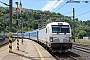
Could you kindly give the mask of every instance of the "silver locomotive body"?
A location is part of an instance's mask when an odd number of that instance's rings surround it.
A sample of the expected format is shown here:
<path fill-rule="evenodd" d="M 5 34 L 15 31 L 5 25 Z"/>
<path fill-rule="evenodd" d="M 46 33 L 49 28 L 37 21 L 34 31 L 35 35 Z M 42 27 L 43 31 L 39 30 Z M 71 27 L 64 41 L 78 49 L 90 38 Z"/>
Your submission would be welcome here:
<path fill-rule="evenodd" d="M 40 29 L 39 30 L 38 36 L 39 42 L 40 42 L 47 46 L 47 47 L 53 51 L 64 51 L 72 48 L 71 37 L 71 28 L 69 24 L 65 22 L 54 22 L 47 24 L 44 28 Z"/>

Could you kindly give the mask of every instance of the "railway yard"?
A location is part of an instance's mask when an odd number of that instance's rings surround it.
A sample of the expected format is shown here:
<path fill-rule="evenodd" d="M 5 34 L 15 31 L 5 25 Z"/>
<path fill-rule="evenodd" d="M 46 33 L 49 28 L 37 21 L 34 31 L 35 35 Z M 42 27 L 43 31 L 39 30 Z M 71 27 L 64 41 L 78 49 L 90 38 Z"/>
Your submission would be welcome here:
<path fill-rule="evenodd" d="M 14 59 L 12 58 L 12 59 L 10 59 L 11 58 L 11 56 L 9 56 L 6 54 L 6 56 L 4 56 L 2 58 L 0 57 L 0 60 L 5 60 L 7 58 L 7 60 L 9 59 L 9 60 L 15 60 L 15 58 L 16 56 L 12 55 L 12 54 L 15 54 L 21 57 L 19 57 L 19 59 L 22 58 L 21 60 L 25 60 L 25 59 L 28 60 L 28 59 L 31 59 L 31 60 L 40 60 L 41 59 L 41 60 L 47 60 L 48 59 L 48 60 L 90 60 L 90 45 L 86 45 L 85 44 L 83 45 L 83 44 L 77 44 L 77 43 L 73 43 L 73 46 L 72 49 L 69 50 L 68 52 L 65 52 L 65 53 L 59 53 L 59 52 L 51 52 L 51 51 L 47 50 L 44 47 L 41 49 L 41 45 L 40 44 L 38 44 L 35 42 L 28 39 L 24 39 L 24 42 L 27 42 L 26 40 L 28 40 L 29 43 L 34 42 L 34 44 L 33 44 L 34 46 L 31 45 L 30 46 L 27 46 L 28 44 L 25 43 L 26 45 L 25 45 L 26 47 L 25 46 L 26 50 L 25 49 L 22 50 L 22 48 L 20 47 L 22 51 L 22 53 L 21 52 L 19 53 L 19 52 L 14 52 L 11 54 L 13 57 L 14 57 Z M 1 53 L 3 53 L 5 50 L 8 50 L 8 47 L 7 48 L 5 46 L 8 46 L 8 39 L 6 37 L 5 40 L 3 40 L 0 38 L 0 46 L 1 48 L 0 48 L 0 55 L 1 55 Z M 34 49 L 36 47 L 36 50 L 34 50 L 34 53 L 33 52 L 32 50 L 30 51 L 27 50 L 30 49 L 29 47 L 31 47 L 31 49 Z M 13 42 L 15 46 L 16 38 L 13 39 Z M 37 51 L 38 53 L 35 52 Z M 40 45 L 39 47 L 38 45 Z M 27 49 L 26 47 L 28 47 Z M 14 48 L 15 50 L 17 50 Z M 22 44 L 19 44 L 22 45 Z M 44 49 L 42 50 L 42 49 Z M 8 54 L 10 54 L 8 53 Z M 32 54 L 34 54 L 32 55 Z M 31 58 L 30 57 L 31 56 Z M 19 39 L 20 40 L 20 39 Z M 2 40 L 2 41 L 1 41 Z M 21 43 L 21 42 L 20 42 Z M 32 47 L 31 47 L 32 46 Z M 36 47 L 37 46 L 37 47 Z M 5 48 L 4 48 L 5 47 Z M 24 48 L 24 47 L 23 47 Z M 6 48 L 6 49 L 5 48 Z M 37 56 L 37 57 L 36 56 Z M 36 57 L 36 58 L 35 57 Z M 35 58 L 35 59 L 34 59 Z"/>

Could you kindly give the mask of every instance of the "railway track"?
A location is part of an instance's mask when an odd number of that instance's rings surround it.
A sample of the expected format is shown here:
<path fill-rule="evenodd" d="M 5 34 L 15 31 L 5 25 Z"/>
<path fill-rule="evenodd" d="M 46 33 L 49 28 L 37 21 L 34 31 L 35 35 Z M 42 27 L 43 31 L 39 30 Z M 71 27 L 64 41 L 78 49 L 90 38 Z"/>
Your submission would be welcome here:
<path fill-rule="evenodd" d="M 9 43 L 9 39 L 7 38 L 2 42 L 0 42 L 0 52 L 4 51 L 4 50 L 8 49 L 7 44 Z M 17 39 L 13 38 L 12 41 L 13 42 Z"/>
<path fill-rule="evenodd" d="M 64 53 L 56 52 L 52 52 L 48 49 L 47 49 L 42 45 L 40 46 L 43 46 L 53 57 L 57 60 L 84 60 L 81 56 L 69 51 Z"/>
<path fill-rule="evenodd" d="M 82 60 L 84 59 L 80 56 L 76 54 L 69 51 L 70 52 L 62 53 L 52 53 L 52 54 L 55 58 L 57 60 Z"/>
<path fill-rule="evenodd" d="M 77 44 L 73 44 L 73 46 L 71 50 L 70 51 L 79 55 L 85 60 L 90 60 L 90 45 L 84 44 L 79 44 L 75 43 Z"/>
<path fill-rule="evenodd" d="M 83 45 L 79 46 L 81 45 L 77 46 L 79 45 L 73 45 L 73 49 L 75 49 L 86 53 L 90 53 L 90 48 L 86 46 L 85 48 Z"/>
<path fill-rule="evenodd" d="M 8 44 L 9 43 L 9 39 L 8 38 L 4 38 L 6 39 L 2 42 L 0 42 L 0 47 L 2 47 Z M 15 40 L 15 38 L 13 38 L 12 41 L 13 43 Z"/>
<path fill-rule="evenodd" d="M 83 44 L 77 43 L 73 43 L 73 45 L 75 45 L 85 47 L 90 48 L 90 44 Z"/>

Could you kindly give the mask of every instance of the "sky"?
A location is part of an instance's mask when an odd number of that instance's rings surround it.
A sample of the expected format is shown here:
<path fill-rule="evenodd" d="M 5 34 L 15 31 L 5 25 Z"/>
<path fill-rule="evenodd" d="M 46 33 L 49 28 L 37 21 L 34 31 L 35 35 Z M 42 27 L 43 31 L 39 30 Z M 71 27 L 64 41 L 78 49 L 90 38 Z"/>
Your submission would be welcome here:
<path fill-rule="evenodd" d="M 85 20 L 83 21 L 90 20 L 90 0 L 72 0 L 75 1 L 80 1 L 80 3 L 66 3 L 67 1 L 71 1 L 69 0 L 21 0 L 22 4 L 23 9 L 24 8 L 37 10 L 46 11 L 44 10 L 54 12 L 58 13 L 58 12 L 66 16 L 71 16 L 72 18 L 73 12 L 72 14 L 73 7 L 75 10 L 75 18 L 78 18 L 80 20 Z M 16 7 L 15 1 L 16 3 L 16 1 L 20 3 L 20 0 L 13 0 L 13 7 Z M 6 3 L 9 4 L 9 0 L 0 0 L 1 1 Z M 0 6 L 2 6 L 7 7 L 1 3 L 0 2 Z M 88 3 L 82 2 L 84 1 L 88 1 Z"/>

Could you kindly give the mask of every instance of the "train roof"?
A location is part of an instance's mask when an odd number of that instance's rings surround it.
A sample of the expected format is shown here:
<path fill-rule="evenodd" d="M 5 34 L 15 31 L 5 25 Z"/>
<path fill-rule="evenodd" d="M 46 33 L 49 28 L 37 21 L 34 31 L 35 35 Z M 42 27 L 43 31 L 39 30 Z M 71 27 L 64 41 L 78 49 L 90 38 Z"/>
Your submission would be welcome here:
<path fill-rule="evenodd" d="M 47 24 L 47 25 L 40 28 L 39 29 L 39 30 L 45 28 L 46 26 L 57 25 L 69 25 L 69 23 L 65 22 L 51 22 Z"/>
<path fill-rule="evenodd" d="M 30 33 L 36 32 L 40 29 L 38 29 L 30 31 Z"/>
<path fill-rule="evenodd" d="M 47 26 L 50 25 L 69 25 L 69 23 L 65 22 L 50 22 L 52 23 L 48 23 Z"/>

